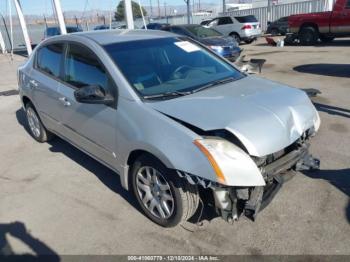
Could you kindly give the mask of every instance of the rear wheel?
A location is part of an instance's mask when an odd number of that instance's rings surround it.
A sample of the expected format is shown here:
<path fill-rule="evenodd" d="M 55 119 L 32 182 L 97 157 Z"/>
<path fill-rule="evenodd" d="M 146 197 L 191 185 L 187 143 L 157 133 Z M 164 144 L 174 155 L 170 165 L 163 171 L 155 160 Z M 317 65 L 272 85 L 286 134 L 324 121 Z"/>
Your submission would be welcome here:
<path fill-rule="evenodd" d="M 54 135 L 45 128 L 41 121 L 39 116 L 32 103 L 28 102 L 25 106 L 27 122 L 29 127 L 30 133 L 35 140 L 42 143 L 48 141 L 52 139 Z"/>
<path fill-rule="evenodd" d="M 239 45 L 241 41 L 241 40 L 240 36 L 236 33 L 231 33 L 230 36 L 235 39 L 235 40 Z"/>
<path fill-rule="evenodd" d="M 300 30 L 299 35 L 299 39 L 301 44 L 304 45 L 312 45 L 316 44 L 319 36 L 317 30 L 313 27 L 304 27 Z"/>
<path fill-rule="evenodd" d="M 193 216 L 198 207 L 199 197 L 197 187 L 189 184 L 180 178 L 163 165 L 159 160 L 149 155 L 143 155 L 134 162 L 131 171 L 131 186 L 138 202 L 146 216 L 156 223 L 164 227 L 172 227 L 184 222 Z"/>
<path fill-rule="evenodd" d="M 324 43 L 329 43 L 333 41 L 334 39 L 334 37 L 321 35 L 320 38 L 320 40 Z"/>

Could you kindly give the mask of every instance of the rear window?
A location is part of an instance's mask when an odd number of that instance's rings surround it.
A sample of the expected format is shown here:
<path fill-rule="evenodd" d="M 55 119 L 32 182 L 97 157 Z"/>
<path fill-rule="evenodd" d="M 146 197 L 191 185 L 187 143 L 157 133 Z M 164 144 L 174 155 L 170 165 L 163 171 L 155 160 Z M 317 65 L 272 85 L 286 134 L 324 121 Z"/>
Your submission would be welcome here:
<path fill-rule="evenodd" d="M 48 74 L 58 78 L 60 74 L 60 66 L 63 50 L 63 44 L 50 44 L 52 45 L 45 46 L 40 49 L 37 53 L 37 57 L 36 68 L 40 69 L 40 70 L 45 72 Z"/>
<path fill-rule="evenodd" d="M 247 15 L 249 16 L 243 16 L 235 17 L 236 20 L 240 23 L 247 23 L 258 22 L 258 21 L 255 16 L 251 15 Z"/>

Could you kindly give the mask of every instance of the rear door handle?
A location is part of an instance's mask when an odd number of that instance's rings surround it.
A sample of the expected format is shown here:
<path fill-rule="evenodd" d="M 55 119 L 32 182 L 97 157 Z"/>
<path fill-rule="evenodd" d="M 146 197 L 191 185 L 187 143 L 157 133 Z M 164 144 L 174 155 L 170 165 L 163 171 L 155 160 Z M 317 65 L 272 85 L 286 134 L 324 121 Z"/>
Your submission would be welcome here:
<path fill-rule="evenodd" d="M 29 81 L 30 85 L 34 88 L 38 87 L 38 82 L 32 79 L 32 80 Z"/>
<path fill-rule="evenodd" d="M 67 107 L 71 105 L 71 104 L 66 97 L 60 97 L 59 100 L 63 105 Z"/>

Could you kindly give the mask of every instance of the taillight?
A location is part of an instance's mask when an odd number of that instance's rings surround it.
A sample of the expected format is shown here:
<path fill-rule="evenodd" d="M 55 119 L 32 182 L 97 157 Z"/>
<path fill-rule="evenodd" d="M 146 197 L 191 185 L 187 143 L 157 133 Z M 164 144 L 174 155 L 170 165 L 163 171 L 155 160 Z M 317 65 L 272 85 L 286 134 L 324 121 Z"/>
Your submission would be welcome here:
<path fill-rule="evenodd" d="M 252 26 L 248 24 L 249 25 L 245 25 L 240 29 L 243 30 L 252 29 Z"/>

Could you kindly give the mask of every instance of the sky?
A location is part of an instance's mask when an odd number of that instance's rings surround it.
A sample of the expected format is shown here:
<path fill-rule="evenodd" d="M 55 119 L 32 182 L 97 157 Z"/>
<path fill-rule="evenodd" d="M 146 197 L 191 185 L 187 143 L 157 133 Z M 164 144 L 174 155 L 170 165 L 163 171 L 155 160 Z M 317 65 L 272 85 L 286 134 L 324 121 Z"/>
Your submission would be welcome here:
<path fill-rule="evenodd" d="M 111 8 L 111 7 L 115 8 L 118 4 L 120 0 L 61 0 L 61 3 L 63 11 L 79 10 L 82 11 L 84 10 L 86 5 L 86 10 L 98 9 L 103 10 L 107 10 Z M 20 0 L 24 14 L 27 15 L 32 14 L 39 15 L 52 13 L 52 0 Z M 183 5 L 185 4 L 184 0 L 159 0 L 162 7 L 165 1 L 167 5 Z M 0 10 L 5 16 L 8 11 L 7 2 L 9 0 L 0 0 Z M 149 6 L 151 1 L 153 6 L 156 6 L 158 0 L 141 0 L 141 5 Z M 203 3 L 210 3 L 223 2 L 220 0 L 200 0 L 202 4 Z M 198 2 L 199 0 L 194 0 Z"/>

